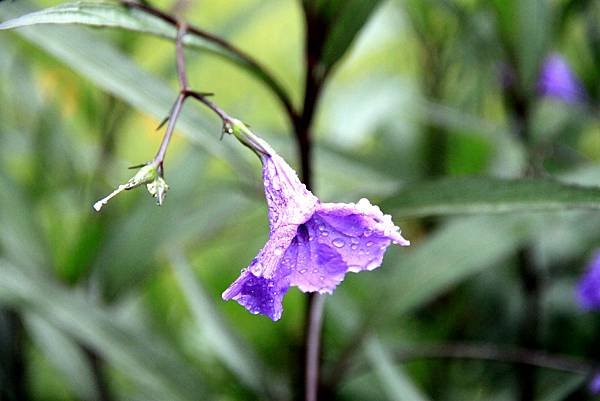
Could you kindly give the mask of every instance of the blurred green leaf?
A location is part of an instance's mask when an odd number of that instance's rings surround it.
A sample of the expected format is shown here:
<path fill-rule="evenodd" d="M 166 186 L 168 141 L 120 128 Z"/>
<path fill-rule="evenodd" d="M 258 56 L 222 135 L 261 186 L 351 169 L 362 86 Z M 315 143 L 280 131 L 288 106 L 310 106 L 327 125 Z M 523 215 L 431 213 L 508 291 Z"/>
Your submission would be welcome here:
<path fill-rule="evenodd" d="M 202 286 L 194 275 L 183 255 L 178 252 L 172 252 L 170 259 L 176 277 L 191 310 L 199 330 L 203 332 L 203 337 L 211 349 L 223 362 L 229 369 L 237 375 L 242 382 L 250 387 L 257 393 L 272 398 L 268 395 L 276 380 L 273 373 L 269 374 L 257 355 L 253 351 L 249 344 L 242 342 L 226 324 L 220 316 L 214 305 L 213 301 L 209 298 Z"/>
<path fill-rule="evenodd" d="M 535 215 L 517 214 L 509 216 L 480 216 L 452 221 L 438 230 L 426 241 L 418 245 L 412 250 L 401 250 L 395 253 L 397 257 L 392 263 L 399 266 L 386 280 L 385 287 L 381 290 L 383 298 L 387 300 L 387 307 L 381 310 L 378 320 L 384 322 L 385 318 L 411 311 L 438 296 L 450 287 L 483 270 L 491 267 L 500 260 L 513 254 L 519 245 L 544 228 L 544 215 Z"/>
<path fill-rule="evenodd" d="M 183 164 L 186 169 L 177 169 L 170 183 L 173 188 L 180 188 L 177 192 L 173 191 L 166 205 L 158 209 L 150 201 L 138 206 L 125 217 L 119 220 L 107 230 L 106 236 L 93 267 L 96 276 L 100 278 L 104 284 L 105 295 L 111 299 L 134 286 L 154 271 L 157 255 L 175 245 L 179 246 L 193 239 L 196 243 L 200 239 L 206 239 L 233 221 L 238 214 L 235 210 L 243 210 L 245 199 L 237 194 L 232 192 L 231 188 L 218 188 L 216 184 L 209 182 L 201 172 L 206 163 L 194 163 L 188 156 Z M 188 183 L 196 179 L 200 184 L 193 186 Z"/>
<path fill-rule="evenodd" d="M 303 3 L 309 24 L 314 24 L 313 28 L 321 31 L 318 33 L 322 35 L 320 46 L 322 46 L 321 59 L 325 70 L 331 69 L 344 55 L 351 45 L 353 41 L 365 24 L 366 24 L 373 12 L 379 4 L 381 0 L 305 0 Z"/>
<path fill-rule="evenodd" d="M 0 172 L 0 217 L 0 250 L 4 256 L 10 258 L 11 260 L 33 265 L 38 265 L 44 262 L 48 255 L 46 244 L 43 238 L 40 234 L 40 228 L 38 222 L 32 214 L 33 204 L 30 198 L 24 193 L 19 185 Z"/>
<path fill-rule="evenodd" d="M 393 210 L 400 216 L 419 216 L 486 213 L 500 213 L 526 211 L 547 211 L 579 208 L 592 209 L 600 209 L 600 188 L 571 185 L 547 179 L 503 179 L 487 177 L 450 177 L 406 186 L 400 192 L 383 203 L 385 209 Z"/>
<path fill-rule="evenodd" d="M 88 2 L 81 2 L 67 3 L 33 12 L 11 19 L 0 24 L 0 30 L 12 29 L 40 24 L 77 24 L 100 27 L 107 27 L 124 29 L 140 33 L 150 34 L 169 39 L 175 39 L 177 30 L 174 26 L 155 16 L 137 9 L 127 7 L 118 3 Z M 282 86 L 255 64 L 250 62 L 218 38 L 207 33 L 206 38 L 190 34 L 183 39 L 186 46 L 210 52 L 236 64 L 249 72 L 268 86 L 281 98 L 288 98 L 287 94 Z"/>
<path fill-rule="evenodd" d="M 382 388 L 389 400 L 400 401 L 427 401 L 428 399 L 414 384 L 410 378 L 403 372 L 402 368 L 396 366 L 390 356 L 391 354 L 385 350 L 383 346 L 377 338 L 372 337 L 367 340 L 364 351 L 376 375 L 382 384 Z"/>
<path fill-rule="evenodd" d="M 359 309 L 352 300 L 339 294 L 331 300 L 335 316 L 346 332 L 358 329 L 362 332 L 351 336 L 351 341 L 355 341 L 367 331 L 377 331 L 384 327 L 386 323 L 400 315 L 411 312 L 448 290 L 449 288 L 483 270 L 494 266 L 498 261 L 513 254 L 519 245 L 544 229 L 544 216 L 518 215 L 509 217 L 481 216 L 457 219 L 441 227 L 430 237 L 412 250 L 404 249 L 394 253 L 392 260 L 387 259 L 383 267 L 391 265 L 399 266 L 383 277 L 385 281 L 378 287 L 378 296 L 373 296 L 363 308 L 361 319 L 355 311 Z M 356 347 L 356 343 L 348 346 Z"/>
<path fill-rule="evenodd" d="M 206 391 L 201 380 L 189 365 L 181 359 L 177 352 L 165 343 L 145 332 L 138 332 L 119 324 L 111 313 L 95 305 L 74 291 L 70 291 L 54 283 L 46 275 L 36 274 L 26 274 L 24 270 L 13 265 L 8 261 L 0 260 L 0 300 L 43 319 L 83 344 L 95 350 L 108 362 L 136 384 L 139 391 L 144 393 L 151 400 L 198 400 Z"/>
<path fill-rule="evenodd" d="M 37 348 L 47 357 L 50 362 L 63 376 L 70 386 L 76 396 L 84 400 L 95 400 L 99 399 L 95 386 L 93 374 L 82 350 L 72 339 L 40 317 L 34 314 L 25 314 L 25 324 L 28 334 L 32 339 Z"/>
<path fill-rule="evenodd" d="M 69 26 L 53 27 L 41 26 L 31 26 L 17 33 L 54 56 L 99 86 L 132 106 L 153 116 L 160 121 L 167 115 L 176 97 L 176 91 L 163 82 L 144 71 L 131 60 L 107 42 L 91 32 Z M 178 130 L 212 154 L 229 161 L 230 165 L 237 166 L 243 177 L 245 169 L 239 166 L 239 147 L 232 146 L 231 141 L 218 142 L 219 130 L 217 125 L 209 123 L 207 117 L 184 111 L 178 121 Z M 31 10 L 21 2 L 0 6 L 0 17 L 9 18 L 15 15 L 26 13 Z"/>

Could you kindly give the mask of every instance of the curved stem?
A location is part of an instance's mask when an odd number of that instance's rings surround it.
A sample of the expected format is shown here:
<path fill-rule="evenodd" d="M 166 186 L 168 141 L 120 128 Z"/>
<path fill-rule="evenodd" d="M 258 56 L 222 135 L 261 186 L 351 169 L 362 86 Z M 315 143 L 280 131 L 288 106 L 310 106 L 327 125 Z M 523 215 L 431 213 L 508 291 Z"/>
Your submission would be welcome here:
<path fill-rule="evenodd" d="M 593 373 L 597 364 L 591 361 L 564 355 L 558 355 L 530 349 L 515 347 L 503 347 L 492 344 L 468 344 L 459 343 L 455 344 L 442 344 L 436 345 L 414 346 L 409 349 L 394 352 L 394 359 L 399 362 L 407 362 L 422 359 L 460 359 L 483 360 L 495 362 L 516 364 L 532 366 L 578 374 L 587 375 Z"/>

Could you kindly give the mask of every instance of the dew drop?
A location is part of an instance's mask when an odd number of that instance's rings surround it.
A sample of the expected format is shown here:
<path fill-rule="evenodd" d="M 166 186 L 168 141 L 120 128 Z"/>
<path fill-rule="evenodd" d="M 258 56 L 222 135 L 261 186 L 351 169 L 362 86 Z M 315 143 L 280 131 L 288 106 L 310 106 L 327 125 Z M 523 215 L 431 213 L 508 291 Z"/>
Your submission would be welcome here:
<path fill-rule="evenodd" d="M 350 240 L 352 244 L 358 244 L 359 242 L 359 240 L 357 238 L 353 237 L 352 236 Z"/>
<path fill-rule="evenodd" d="M 325 231 L 326 227 L 323 225 L 319 225 L 318 227 L 319 231 Z"/>
<path fill-rule="evenodd" d="M 275 255 L 279 256 L 283 254 L 283 252 L 282 248 L 279 247 L 277 248 L 273 251 Z"/>
<path fill-rule="evenodd" d="M 344 247 L 345 243 L 344 240 L 340 239 L 341 238 L 337 238 L 333 240 L 332 243 L 336 248 L 340 248 Z"/>
<path fill-rule="evenodd" d="M 318 269 L 317 268 L 313 269 L 312 273 L 313 272 L 314 273 L 318 273 Z"/>
<path fill-rule="evenodd" d="M 363 234 L 366 237 L 370 237 L 372 234 L 373 233 L 372 230 L 368 229 L 366 229 Z"/>
<path fill-rule="evenodd" d="M 299 272 L 302 274 L 306 273 L 307 269 L 301 269 Z"/>
<path fill-rule="evenodd" d="M 351 244 L 351 249 L 354 250 L 356 250 L 358 247 L 358 245 L 354 244 L 352 246 Z"/>
<path fill-rule="evenodd" d="M 324 276 L 321 276 L 319 277 L 321 281 L 324 281 Z"/>
<path fill-rule="evenodd" d="M 369 247 L 373 245 L 373 242 L 369 241 L 366 243 L 367 248 L 368 247 Z"/>
<path fill-rule="evenodd" d="M 322 231 L 321 234 L 323 237 L 327 237 L 329 234 L 329 232 L 327 231 Z"/>

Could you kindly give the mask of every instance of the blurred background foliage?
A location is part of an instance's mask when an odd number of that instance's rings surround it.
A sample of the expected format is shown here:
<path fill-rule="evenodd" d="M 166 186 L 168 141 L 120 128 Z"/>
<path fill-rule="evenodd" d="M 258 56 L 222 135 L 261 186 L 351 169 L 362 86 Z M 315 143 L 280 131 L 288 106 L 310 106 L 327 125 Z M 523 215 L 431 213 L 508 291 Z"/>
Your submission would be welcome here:
<path fill-rule="evenodd" d="M 354 201 L 363 196 L 383 205 L 413 244 L 410 249 L 390 249 L 380 270 L 347 277 L 327 303 L 324 333 L 322 400 L 592 400 L 586 384 L 599 358 L 600 314 L 579 312 L 572 290 L 587 260 L 600 244 L 600 214 L 567 208 L 600 203 L 598 192 L 568 193 L 548 207 L 565 188 L 525 185 L 494 193 L 501 183 L 464 177 L 547 178 L 594 187 L 600 185 L 600 3 L 589 0 L 391 0 L 346 2 L 347 16 L 331 20 L 335 37 L 325 47 L 325 66 L 334 65 L 316 112 L 313 190 L 325 201 Z M 166 176 L 171 187 L 165 206 L 158 208 L 141 190 L 124 193 L 98 215 L 90 208 L 94 201 L 130 175 L 125 167 L 149 160 L 161 140 L 154 128 L 167 113 L 177 90 L 172 41 L 128 31 L 61 25 L 39 25 L 0 33 L 0 399 L 5 400 L 192 400 L 299 399 L 304 296 L 293 288 L 286 298 L 283 319 L 277 323 L 249 314 L 235 302 L 222 302 L 219 295 L 255 255 L 267 237 L 266 208 L 261 193 L 258 161 L 227 137 L 219 142 L 220 122 L 195 104 L 188 104 L 166 161 Z M 228 40 L 267 66 L 297 106 L 303 99 L 305 18 L 299 0 L 156 1 L 152 3 Z M 249 124 L 295 166 L 299 163 L 289 121 L 273 93 L 250 73 L 209 52 L 187 50 L 189 78 L 197 90 L 214 92 L 221 107 Z M 576 103 L 540 95 L 536 89 L 544 59 L 560 53 L 580 81 L 586 95 Z M 20 0 L 0 3 L 0 21 L 58 3 L 51 1 L 27 2 Z M 513 363 L 526 358 L 523 349 L 536 350 L 557 358 L 554 369 Z M 446 355 L 458 345 L 474 347 L 480 357 Z M 498 362 L 489 347 L 514 353 L 511 361 Z M 325 18 L 332 2 L 314 2 Z M 443 190 L 434 183 L 455 178 Z"/>

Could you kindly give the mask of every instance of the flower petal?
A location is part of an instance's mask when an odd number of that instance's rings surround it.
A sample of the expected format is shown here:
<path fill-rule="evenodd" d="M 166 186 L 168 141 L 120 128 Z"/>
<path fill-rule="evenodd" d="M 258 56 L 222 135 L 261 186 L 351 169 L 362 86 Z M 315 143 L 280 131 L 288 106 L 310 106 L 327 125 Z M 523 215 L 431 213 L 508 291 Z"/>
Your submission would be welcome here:
<path fill-rule="evenodd" d="M 269 219 L 271 230 L 278 228 L 281 224 L 301 224 L 307 221 L 314 212 L 318 203 L 318 199 L 301 183 L 293 169 L 277 154 L 273 153 L 272 155 L 263 157 L 263 177 L 266 200 L 268 205 Z"/>
<path fill-rule="evenodd" d="M 597 251 L 593 256 L 588 265 L 585 272 L 581 278 L 577 286 L 577 299 L 581 308 L 585 310 L 595 310 L 600 309 L 600 251 Z"/>
<path fill-rule="evenodd" d="M 350 237 L 363 237 L 365 244 L 370 241 L 367 238 L 375 239 L 373 238 L 384 237 L 401 246 L 407 246 L 411 243 L 403 238 L 399 229 L 393 222 L 390 215 L 384 215 L 378 206 L 372 205 L 367 199 L 363 198 L 355 204 L 351 203 L 347 204 L 343 203 L 326 203 L 320 204 L 316 213 L 319 217 L 339 231 Z"/>
<path fill-rule="evenodd" d="M 382 214 L 378 207 L 372 205 L 365 199 L 356 204 L 322 204 L 309 221 L 299 226 L 297 235 L 292 242 L 294 248 L 290 247 L 289 257 L 294 261 L 289 285 L 297 286 L 304 292 L 318 291 L 331 293 L 344 278 L 347 271 L 357 272 L 365 270 L 372 270 L 381 265 L 386 248 L 393 242 L 403 245 L 410 244 L 400 234 L 398 229 L 391 221 L 391 217 Z"/>
<path fill-rule="evenodd" d="M 317 227 L 310 219 L 306 224 L 302 225 L 298 228 L 298 232 L 285 256 L 284 261 L 291 269 L 289 280 L 291 285 L 296 286 L 303 292 L 312 292 L 331 293 L 340 282 L 342 281 L 347 270 L 347 265 L 342 259 L 340 255 L 335 248 L 324 242 L 319 240 Z"/>
<path fill-rule="evenodd" d="M 233 299 L 253 314 L 263 314 L 275 321 L 280 319 L 283 309 L 282 300 L 289 287 L 289 285 L 286 279 L 281 280 L 276 278 L 270 279 L 255 276 L 251 271 L 245 269 L 240 276 L 222 295 L 223 300 Z"/>

